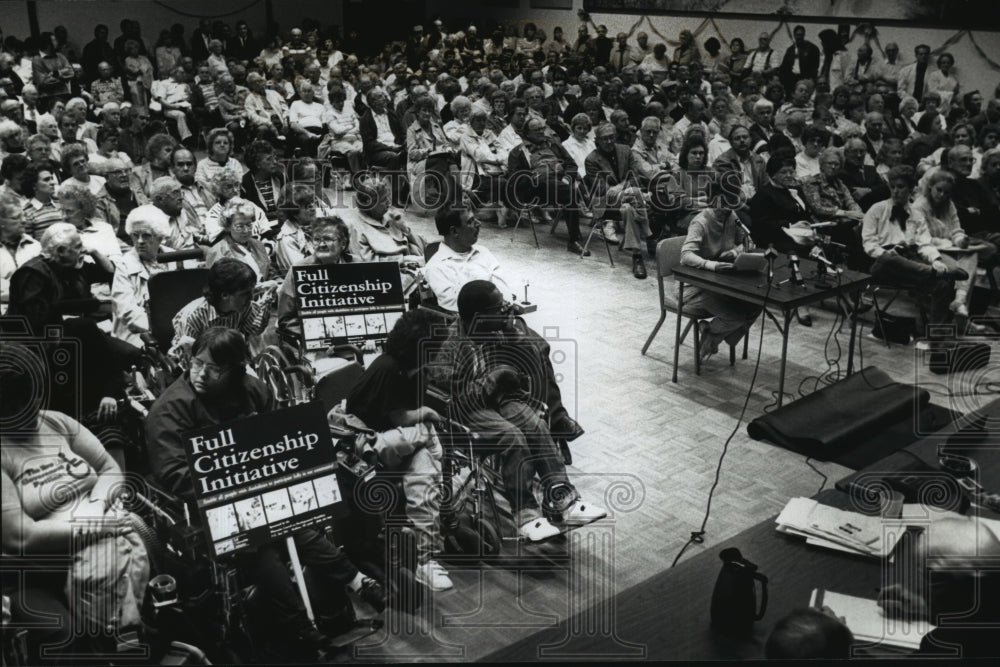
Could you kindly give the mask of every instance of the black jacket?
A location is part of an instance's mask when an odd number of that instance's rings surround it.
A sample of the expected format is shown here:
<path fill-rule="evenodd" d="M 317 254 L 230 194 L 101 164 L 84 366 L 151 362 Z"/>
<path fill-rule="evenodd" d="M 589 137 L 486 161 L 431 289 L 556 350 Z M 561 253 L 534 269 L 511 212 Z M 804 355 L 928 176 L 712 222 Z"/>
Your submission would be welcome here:
<path fill-rule="evenodd" d="M 764 247 L 773 244 L 777 249 L 785 251 L 792 249 L 796 244 L 781 230 L 798 221 L 811 219 L 808 210 L 799 204 L 788 190 L 768 182 L 757 190 L 749 205 L 752 222 L 752 237 L 757 246 Z M 805 202 L 804 197 L 800 194 L 800 198 Z"/>
<path fill-rule="evenodd" d="M 789 94 L 796 82 L 802 78 L 816 79 L 819 70 L 820 60 L 820 49 L 814 44 L 805 40 L 799 54 L 799 74 L 793 74 L 793 69 L 795 57 L 795 51 L 794 46 L 790 46 L 785 52 L 779 71 L 782 82 Z"/>
<path fill-rule="evenodd" d="M 388 146 L 377 141 L 378 131 L 372 110 L 370 109 L 360 118 L 360 131 L 366 156 L 381 150 L 391 150 Z M 395 112 L 390 109 L 386 109 L 391 130 L 398 144 L 405 149 L 406 135 L 403 126 Z"/>

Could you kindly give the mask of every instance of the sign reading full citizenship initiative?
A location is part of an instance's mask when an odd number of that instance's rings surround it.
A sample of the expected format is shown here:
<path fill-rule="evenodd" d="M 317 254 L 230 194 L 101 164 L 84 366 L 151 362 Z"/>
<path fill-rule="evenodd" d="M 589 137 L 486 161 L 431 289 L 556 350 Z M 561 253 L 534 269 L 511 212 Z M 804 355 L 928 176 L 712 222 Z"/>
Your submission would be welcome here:
<path fill-rule="evenodd" d="M 185 447 L 195 485 L 195 493 L 212 556 L 219 557 L 286 537 L 303 528 L 321 525 L 345 512 L 335 470 L 337 465 L 335 451 L 322 403 L 314 402 L 185 433 Z"/>
<path fill-rule="evenodd" d="M 374 262 L 325 265 L 297 266 L 293 268 L 298 312 L 302 322 L 306 351 L 322 350 L 332 345 L 349 344 L 359 345 L 369 341 L 383 343 L 392 327 L 403 313 L 404 301 L 400 271 L 397 262 Z"/>

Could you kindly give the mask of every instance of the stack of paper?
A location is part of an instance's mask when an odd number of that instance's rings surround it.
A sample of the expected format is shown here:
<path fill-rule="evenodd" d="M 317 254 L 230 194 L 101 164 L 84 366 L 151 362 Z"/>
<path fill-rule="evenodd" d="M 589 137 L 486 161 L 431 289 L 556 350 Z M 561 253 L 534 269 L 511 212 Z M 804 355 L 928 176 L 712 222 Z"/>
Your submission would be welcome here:
<path fill-rule="evenodd" d="M 936 627 L 925 621 L 910 622 L 886 617 L 876 601 L 822 590 L 814 589 L 810 602 L 810 607 L 821 610 L 825 607 L 842 620 L 852 633 L 856 642 L 882 644 L 915 650 L 919 649 L 922 637 Z"/>
<path fill-rule="evenodd" d="M 790 500 L 776 520 L 778 532 L 803 536 L 809 544 L 862 555 L 885 558 L 890 554 L 905 530 L 905 525 L 901 520 L 869 516 L 824 505 L 808 498 L 798 497 Z"/>

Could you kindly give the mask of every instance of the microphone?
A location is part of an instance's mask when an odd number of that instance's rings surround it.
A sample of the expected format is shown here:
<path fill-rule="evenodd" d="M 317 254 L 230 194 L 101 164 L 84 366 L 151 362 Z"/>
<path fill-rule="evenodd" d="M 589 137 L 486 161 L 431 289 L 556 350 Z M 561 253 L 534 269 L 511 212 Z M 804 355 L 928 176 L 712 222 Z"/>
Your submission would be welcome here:
<path fill-rule="evenodd" d="M 804 285 L 804 280 L 801 273 L 799 263 L 799 258 L 797 254 L 792 252 L 788 253 L 789 263 L 792 273 L 791 281 L 796 285 Z"/>
<path fill-rule="evenodd" d="M 843 269 L 837 266 L 825 257 L 822 249 L 818 246 L 813 246 L 809 253 L 809 257 L 825 265 L 830 269 L 839 274 L 843 274 Z"/>

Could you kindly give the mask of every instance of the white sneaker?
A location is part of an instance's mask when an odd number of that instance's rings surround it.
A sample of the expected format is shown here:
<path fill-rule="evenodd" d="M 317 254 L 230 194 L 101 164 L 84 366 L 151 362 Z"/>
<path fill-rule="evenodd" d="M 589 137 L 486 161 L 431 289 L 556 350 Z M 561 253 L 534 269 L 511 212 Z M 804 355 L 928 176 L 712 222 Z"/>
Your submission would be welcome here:
<path fill-rule="evenodd" d="M 429 560 L 429 561 L 417 567 L 415 575 L 418 582 L 434 591 L 443 591 L 453 589 L 453 583 L 449 576 L 449 574 L 436 560 Z"/>
<path fill-rule="evenodd" d="M 522 525 L 519 530 L 521 536 L 530 541 L 536 542 L 545 540 L 560 534 L 560 530 L 551 524 L 547 518 L 541 517 L 532 520 Z"/>
<path fill-rule="evenodd" d="M 597 520 L 607 516 L 606 510 L 598 506 L 589 503 L 585 503 L 582 499 L 577 499 L 563 514 L 563 523 L 574 524 L 586 524 Z"/>
<path fill-rule="evenodd" d="M 602 232 L 605 239 L 610 243 L 618 243 L 619 240 L 614 222 L 610 221 L 606 221 L 603 226 Z"/>

